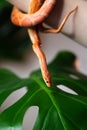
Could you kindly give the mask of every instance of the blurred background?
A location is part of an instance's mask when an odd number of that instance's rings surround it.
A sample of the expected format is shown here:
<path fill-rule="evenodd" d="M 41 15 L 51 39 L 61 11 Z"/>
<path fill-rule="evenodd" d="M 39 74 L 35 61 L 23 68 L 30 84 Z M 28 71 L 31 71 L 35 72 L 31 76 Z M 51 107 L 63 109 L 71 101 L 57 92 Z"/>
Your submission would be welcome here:
<path fill-rule="evenodd" d="M 12 5 L 8 4 L 1 8 L 0 9 L 0 68 L 6 68 L 13 71 L 15 73 L 19 76 L 23 78 L 27 77 L 32 71 L 40 67 L 39 66 L 38 60 L 32 49 L 32 44 L 29 37 L 27 33 L 27 28 L 22 28 L 14 26 L 11 22 L 10 17 L 11 12 L 12 8 Z M 51 61 L 59 51 L 63 50 L 67 50 L 72 52 L 75 54 L 76 54 L 80 61 L 80 66 L 78 69 L 85 74 L 87 74 L 87 48 L 84 48 L 86 47 L 80 45 L 67 37 L 60 33 L 61 34 L 46 34 L 40 33 L 40 35 L 42 43 L 42 48 L 46 55 L 48 64 Z M 35 109 L 35 111 L 39 110 L 35 107 L 31 108 L 25 116 L 24 121 L 23 130 L 32 130 L 33 123 L 37 114 L 37 113 L 32 110 Z M 12 94 L 5 102 L 1 107 L 1 111 L 2 111 L 12 104 L 14 102 L 20 98 L 26 91 L 26 90 L 27 89 L 23 88 Z M 32 119 L 29 119 L 29 114 L 31 118 L 32 116 Z"/>

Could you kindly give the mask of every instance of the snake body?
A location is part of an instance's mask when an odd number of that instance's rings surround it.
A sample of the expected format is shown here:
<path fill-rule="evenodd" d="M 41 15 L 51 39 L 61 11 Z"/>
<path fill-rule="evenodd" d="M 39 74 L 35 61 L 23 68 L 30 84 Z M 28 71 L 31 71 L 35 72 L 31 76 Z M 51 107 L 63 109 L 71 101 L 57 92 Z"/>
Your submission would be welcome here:
<path fill-rule="evenodd" d="M 33 44 L 32 46 L 34 51 L 37 56 L 39 60 L 41 70 L 43 78 L 47 86 L 50 87 L 51 85 L 51 76 L 48 70 L 46 62 L 46 58 L 44 53 L 41 48 L 40 43 L 41 43 L 39 35 L 37 29 L 38 31 L 37 27 L 38 29 L 37 24 L 36 26 L 29 28 L 28 27 L 28 32 L 30 37 Z M 41 5 L 40 0 L 38 0 L 38 5 L 36 0 L 36 3 L 35 0 L 30 0 L 29 9 L 28 14 L 30 15 L 34 13 L 40 9 Z"/>
<path fill-rule="evenodd" d="M 56 2 L 56 0 L 44 0 L 44 2 L 41 2 L 41 0 L 34 0 L 32 5 L 34 5 L 34 3 L 38 4 L 38 3 L 43 5 L 39 8 L 40 9 L 36 11 L 36 12 L 28 14 L 22 12 L 16 7 L 14 7 L 11 15 L 11 19 L 14 24 L 20 26 L 29 27 L 34 26 L 44 21 L 52 10 Z"/>

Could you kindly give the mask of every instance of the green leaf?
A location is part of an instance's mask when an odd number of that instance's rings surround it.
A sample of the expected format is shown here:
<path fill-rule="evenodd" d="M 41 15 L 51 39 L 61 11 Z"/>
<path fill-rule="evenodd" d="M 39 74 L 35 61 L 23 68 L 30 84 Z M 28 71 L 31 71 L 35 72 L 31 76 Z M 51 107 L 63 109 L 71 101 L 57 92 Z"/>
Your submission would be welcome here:
<path fill-rule="evenodd" d="M 9 5 L 7 1 L 5 0 L 0 0 L 0 9 L 8 5 Z"/>
<path fill-rule="evenodd" d="M 19 78 L 14 74 L 12 72 L 5 69 L 1 69 L 0 72 L 0 106 L 6 98 L 14 91 L 22 87 L 25 80 L 24 79 L 22 80 Z"/>
<path fill-rule="evenodd" d="M 87 81 L 85 80 L 86 76 L 78 72 L 75 67 L 74 64 L 76 57 L 75 55 L 69 52 L 60 52 L 55 59 L 51 62 L 49 66 L 49 70 L 51 71 L 53 79 L 53 86 L 50 88 L 47 87 L 44 82 L 41 75 L 40 70 L 38 70 L 32 73 L 29 78 L 23 79 L 22 79 L 17 76 L 10 71 L 2 69 L 0 71 L 0 103 L 2 104 L 5 99 L 14 91 L 25 86 L 26 86 L 27 90 L 27 91 L 24 96 L 11 106 L 5 110 L 0 114 L 0 130 L 22 130 L 22 124 L 25 113 L 29 107 L 33 106 L 37 106 L 39 108 L 37 117 L 33 130 L 83 130 L 87 130 Z M 57 89 L 57 85 L 64 85 L 71 89 L 75 91 L 78 95 L 74 95 L 63 91 L 58 88 Z M 75 79 L 75 78 L 70 76 L 72 74 L 79 78 Z M 63 60 L 64 57 L 64 62 Z"/>

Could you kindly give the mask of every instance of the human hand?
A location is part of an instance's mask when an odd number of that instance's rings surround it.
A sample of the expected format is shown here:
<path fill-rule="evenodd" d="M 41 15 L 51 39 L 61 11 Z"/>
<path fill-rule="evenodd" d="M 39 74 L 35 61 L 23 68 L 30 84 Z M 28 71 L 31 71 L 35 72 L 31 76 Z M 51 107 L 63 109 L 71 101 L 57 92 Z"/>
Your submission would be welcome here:
<path fill-rule="evenodd" d="M 70 16 L 66 23 L 65 24 L 61 32 L 68 36 L 79 43 L 85 45 L 87 48 L 87 28 L 86 30 L 87 24 L 87 14 L 86 16 L 87 8 L 87 1 L 83 0 L 72 0 L 74 1 L 68 0 L 69 1 L 65 0 L 60 0 L 62 1 L 56 0 L 57 1 L 55 6 L 52 12 L 46 20 L 47 23 L 53 27 L 57 27 L 61 22 L 66 14 L 77 6 L 78 6 L 78 10 Z M 22 1 L 20 0 L 7 0 L 13 3 L 24 11 L 27 12 L 29 3 L 29 0 Z"/>

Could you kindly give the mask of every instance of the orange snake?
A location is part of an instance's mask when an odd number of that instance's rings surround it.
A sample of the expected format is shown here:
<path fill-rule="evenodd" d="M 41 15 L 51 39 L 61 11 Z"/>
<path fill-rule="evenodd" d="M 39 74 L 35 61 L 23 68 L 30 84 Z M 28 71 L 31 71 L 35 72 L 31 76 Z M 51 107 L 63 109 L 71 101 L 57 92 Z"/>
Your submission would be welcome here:
<path fill-rule="evenodd" d="M 40 39 L 38 33 L 38 26 L 35 26 L 30 28 L 29 27 L 28 32 L 30 37 L 33 44 L 32 46 L 34 51 L 36 54 L 39 60 L 41 70 L 42 74 L 44 80 L 47 85 L 47 86 L 51 86 L 51 77 L 49 72 L 47 68 L 46 59 L 46 58 L 42 50 L 41 51 L 40 43 L 41 45 Z M 40 2 L 36 3 L 38 2 L 34 0 L 30 0 L 29 8 L 30 6 L 29 11 L 28 13 L 31 14 L 35 12 L 40 8 L 41 4 L 40 0 L 37 0 Z"/>
<path fill-rule="evenodd" d="M 29 7 L 29 9 L 28 14 L 26 14 L 22 12 L 16 7 L 14 7 L 11 15 L 11 19 L 14 24 L 20 26 L 29 27 L 28 32 L 30 37 L 33 44 L 32 46 L 34 51 L 36 54 L 39 60 L 41 70 L 43 78 L 47 86 L 50 87 L 52 84 L 51 80 L 51 76 L 48 70 L 46 62 L 46 58 L 45 55 L 41 49 L 40 44 L 41 43 L 40 40 L 38 33 L 39 29 L 38 26 L 39 24 L 42 25 L 42 23 L 52 10 L 56 2 L 56 0 L 44 0 L 44 2 L 41 0 L 30 0 Z M 77 6 L 67 14 L 61 24 L 58 28 L 59 29 L 45 29 L 44 32 L 51 32 L 56 33 L 60 32 L 64 25 L 66 21 L 72 12 L 73 12 L 78 8 Z"/>
<path fill-rule="evenodd" d="M 34 26 L 44 21 L 44 20 L 49 14 L 53 8 L 56 2 L 56 0 L 44 0 L 44 2 L 40 2 L 43 0 L 34 0 L 32 6 L 34 3 L 35 2 L 36 3 L 35 8 L 37 8 L 37 5 L 38 3 L 42 5 L 43 6 L 39 6 L 42 8 L 38 8 L 40 9 L 33 13 L 26 14 L 22 12 L 16 7 L 13 8 L 14 11 L 12 13 L 11 19 L 14 24 L 20 26 L 29 27 Z M 30 2 L 31 4 L 31 1 Z"/>

